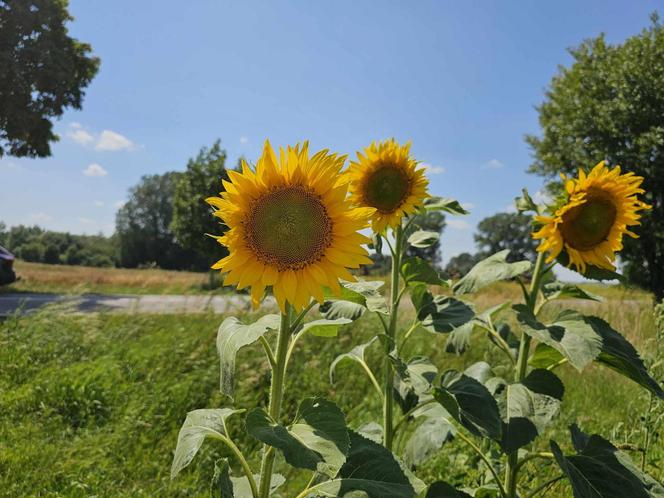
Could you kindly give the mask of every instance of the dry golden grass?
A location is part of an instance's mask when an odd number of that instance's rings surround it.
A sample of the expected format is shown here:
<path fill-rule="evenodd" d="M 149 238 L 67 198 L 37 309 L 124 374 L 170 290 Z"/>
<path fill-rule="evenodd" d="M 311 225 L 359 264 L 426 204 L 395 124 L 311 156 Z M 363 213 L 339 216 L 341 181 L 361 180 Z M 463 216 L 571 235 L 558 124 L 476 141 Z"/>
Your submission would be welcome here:
<path fill-rule="evenodd" d="M 188 294 L 205 292 L 209 285 L 209 273 L 201 273 L 155 269 L 124 269 L 42 264 L 16 261 L 15 270 L 20 280 L 10 286 L 2 287 L 0 292 L 31 292 L 78 293 L 92 292 L 97 293 L 167 294 Z"/>

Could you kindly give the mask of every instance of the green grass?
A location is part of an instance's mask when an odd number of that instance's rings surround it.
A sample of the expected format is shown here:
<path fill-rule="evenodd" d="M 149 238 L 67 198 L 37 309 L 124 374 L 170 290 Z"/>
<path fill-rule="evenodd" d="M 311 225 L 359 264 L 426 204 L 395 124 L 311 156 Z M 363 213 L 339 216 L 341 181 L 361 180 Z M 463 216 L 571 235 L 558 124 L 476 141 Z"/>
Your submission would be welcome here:
<path fill-rule="evenodd" d="M 101 315 L 75 316 L 46 311 L 29 317 L 11 318 L 0 326 L 0 495 L 15 497 L 207 497 L 215 459 L 228 455 L 222 447 L 207 441 L 192 465 L 171 482 L 168 475 L 179 427 L 190 409 L 226 406 L 218 390 L 219 375 L 215 344 L 216 328 L 224 317 L 208 315 Z M 289 368 L 283 420 L 294 417 L 298 398 L 316 395 L 327 396 L 342 407 L 352 428 L 380 418 L 380 405 L 373 389 L 356 365 L 340 364 L 336 386 L 329 385 L 328 366 L 335 356 L 368 339 L 378 324 L 371 316 L 343 328 L 337 339 L 308 337 L 300 342 Z M 592 367 L 581 376 L 569 366 L 559 370 L 567 388 L 562 413 L 547 435 L 536 442 L 539 449 L 546 449 L 550 437 L 569 450 L 568 425 L 576 420 L 585 431 L 596 432 L 621 444 L 628 433 L 640 426 L 640 416 L 648 402 L 642 388 L 606 369 Z M 610 300 L 592 309 L 626 334 L 638 349 L 654 332 L 649 295 L 632 290 L 625 294 L 614 290 L 600 289 Z M 259 347 L 247 347 L 238 356 L 236 405 L 246 409 L 265 404 L 269 383 L 268 366 Z M 457 357 L 444 353 L 445 337 L 417 332 L 403 355 L 428 354 L 440 369 L 463 368 L 480 359 L 498 362 L 499 354 L 478 336 L 465 356 Z M 415 472 L 428 483 L 439 478 L 470 485 L 478 475 L 476 458 L 456 440 Z M 259 471 L 259 445 L 245 434 L 239 417 L 229 423 L 240 446 L 251 455 L 250 464 Z M 278 460 L 278 470 L 287 476 L 287 484 L 280 489 L 282 498 L 291 497 L 304 486 L 309 473 L 291 470 Z M 511 287 L 494 287 L 475 298 L 480 310 L 514 294 Z M 541 462 L 529 465 L 526 470 L 555 475 Z M 651 454 L 651 464 L 664 459 L 661 441 Z M 650 473 L 662 480 L 664 469 L 649 465 Z M 568 496 L 566 489 L 558 486 L 547 496 Z M 374 365 L 380 364 L 376 345 L 369 356 Z M 620 305 L 627 298 L 631 305 Z"/>

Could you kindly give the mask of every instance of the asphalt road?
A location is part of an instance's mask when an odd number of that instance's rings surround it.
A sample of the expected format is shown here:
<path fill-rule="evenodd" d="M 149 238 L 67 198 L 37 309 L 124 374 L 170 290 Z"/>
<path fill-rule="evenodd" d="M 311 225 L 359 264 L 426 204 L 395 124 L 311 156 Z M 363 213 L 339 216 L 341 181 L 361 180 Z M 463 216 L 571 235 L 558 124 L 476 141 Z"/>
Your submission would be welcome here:
<path fill-rule="evenodd" d="M 238 295 L 219 295 L 215 296 L 195 295 L 111 295 L 89 294 L 74 296 L 51 294 L 40 294 L 18 293 L 16 294 L 0 294 L 0 316 L 11 314 L 17 311 L 25 313 L 37 310 L 47 305 L 56 306 L 72 312 L 93 312 L 154 313 L 165 314 L 210 312 L 219 313 L 247 310 L 251 307 L 248 296 Z"/>

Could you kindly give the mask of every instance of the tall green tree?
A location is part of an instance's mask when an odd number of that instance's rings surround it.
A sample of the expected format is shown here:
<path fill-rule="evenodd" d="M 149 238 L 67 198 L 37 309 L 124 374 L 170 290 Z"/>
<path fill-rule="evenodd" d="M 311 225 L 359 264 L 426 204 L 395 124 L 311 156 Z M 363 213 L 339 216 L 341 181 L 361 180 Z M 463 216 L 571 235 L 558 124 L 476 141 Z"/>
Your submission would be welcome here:
<path fill-rule="evenodd" d="M 552 81 L 546 93 L 545 102 L 538 108 L 542 136 L 528 136 L 527 141 L 534 151 L 534 161 L 529 171 L 554 180 L 560 172 L 574 174 L 578 168 L 589 168 L 605 158 L 611 164 L 620 164 L 623 169 L 644 177 L 644 200 L 653 207 L 643 218 L 643 226 L 639 228 L 640 239 L 634 240 L 625 236 L 625 248 L 621 253 L 625 273 L 630 280 L 653 291 L 659 299 L 664 295 L 664 29 L 654 13 L 651 26 L 621 44 L 609 45 L 603 35 L 583 42 L 580 47 L 570 50 L 575 62 L 569 67 L 562 67 Z"/>
<path fill-rule="evenodd" d="M 185 173 L 181 175 L 176 183 L 173 201 L 173 217 L 171 228 L 177 239 L 182 246 L 197 252 L 204 262 L 203 269 L 209 268 L 210 264 L 227 254 L 226 249 L 205 233 L 221 235 L 227 228 L 220 220 L 212 215 L 212 211 L 205 201 L 206 197 L 217 196 L 223 189 L 222 180 L 228 180 L 225 164 L 227 156 L 218 139 L 210 148 L 203 147 L 196 156 L 188 161 Z"/>
<path fill-rule="evenodd" d="M 16 156 L 45 157 L 51 154 L 50 143 L 59 139 L 53 132 L 52 119 L 61 116 L 67 107 L 80 109 L 85 89 L 98 71 L 100 60 L 90 55 L 92 47 L 69 36 L 66 23 L 73 19 L 68 13 L 66 0 L 0 0 L 0 158 L 5 154 Z"/>
<path fill-rule="evenodd" d="M 177 182 L 183 174 L 179 172 L 169 172 L 162 175 L 151 175 L 143 177 L 138 185 L 130 189 L 129 200 L 118 212 L 116 218 L 116 227 L 120 266 L 135 267 L 154 263 L 161 268 L 172 269 L 185 269 L 196 268 L 201 264 L 200 259 L 195 252 L 184 248 L 178 243 L 171 229 L 173 217 L 173 199 Z"/>
<path fill-rule="evenodd" d="M 533 261 L 536 259 L 536 248 L 538 244 L 531 236 L 532 229 L 530 217 L 521 213 L 498 213 L 481 220 L 478 224 L 474 237 L 481 259 L 505 249 L 510 249 L 507 259 L 510 262 L 520 261 L 526 259 Z"/>

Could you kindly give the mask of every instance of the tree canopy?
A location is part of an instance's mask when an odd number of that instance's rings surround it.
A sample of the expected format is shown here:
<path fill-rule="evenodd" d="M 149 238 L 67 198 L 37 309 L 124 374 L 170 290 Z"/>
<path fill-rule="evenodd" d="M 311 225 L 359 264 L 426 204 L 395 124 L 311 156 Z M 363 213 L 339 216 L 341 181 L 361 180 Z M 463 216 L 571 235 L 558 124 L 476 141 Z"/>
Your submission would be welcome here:
<path fill-rule="evenodd" d="M 664 28 L 659 22 L 657 15 L 653 13 L 651 26 L 621 44 L 609 45 L 603 35 L 586 41 L 570 51 L 575 61 L 570 67 L 561 67 L 547 91 L 545 101 L 538 109 L 542 136 L 528 136 L 527 141 L 533 150 L 534 160 L 529 171 L 553 180 L 562 172 L 572 174 L 579 168 L 591 168 L 604 158 L 612 165 L 619 164 L 623 169 L 644 177 L 644 201 L 652 205 L 652 210 L 646 213 L 638 230 L 641 239 L 635 240 L 625 236 L 625 248 L 621 255 L 628 279 L 653 291 L 661 299 L 664 295 Z"/>
<path fill-rule="evenodd" d="M 100 61 L 95 57 L 90 56 L 91 46 L 69 37 L 66 23 L 72 19 L 68 12 L 66 0 L 0 0 L 0 88 L 0 158 L 5 154 L 16 156 L 46 157 L 51 155 L 50 143 L 58 139 L 53 130 L 52 118 L 61 116 L 66 108 L 72 107 L 80 110 L 85 90 L 98 70 Z"/>
<path fill-rule="evenodd" d="M 531 236 L 532 227 L 530 217 L 521 213 L 498 213 L 483 219 L 479 222 L 474 238 L 481 258 L 486 257 L 505 249 L 509 249 L 508 261 L 513 262 L 526 259 L 534 261 L 536 256 L 536 248 L 538 244 Z"/>

